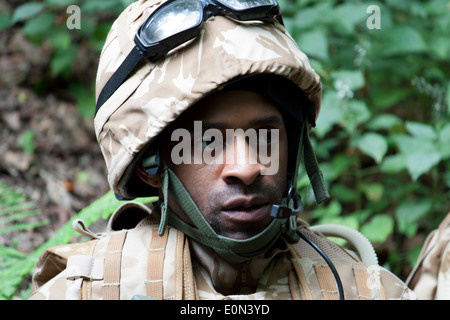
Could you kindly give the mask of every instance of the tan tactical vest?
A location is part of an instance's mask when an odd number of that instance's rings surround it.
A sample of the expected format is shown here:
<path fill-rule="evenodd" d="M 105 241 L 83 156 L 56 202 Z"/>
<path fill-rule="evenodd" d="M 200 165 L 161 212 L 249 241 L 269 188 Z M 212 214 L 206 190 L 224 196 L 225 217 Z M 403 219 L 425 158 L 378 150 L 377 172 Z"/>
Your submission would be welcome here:
<path fill-rule="evenodd" d="M 134 228 L 128 230 L 110 231 L 101 235 L 92 235 L 95 239 L 85 242 L 58 246 L 46 250 L 39 259 L 33 279 L 34 292 L 30 299 L 106 299 L 110 300 L 131 299 L 135 296 L 147 296 L 155 299 L 182 300 L 207 299 L 198 292 L 209 292 L 208 298 L 221 299 L 229 298 L 207 287 L 193 270 L 188 238 L 181 232 L 173 228 L 168 228 L 162 237 L 158 236 L 159 217 L 147 207 L 135 202 L 131 202 L 118 209 L 111 219 L 110 223 L 127 209 L 147 211 L 148 216 Z M 382 299 L 414 299 L 414 293 L 408 289 L 402 281 L 386 270 L 376 265 L 369 266 L 359 261 L 351 254 L 322 235 L 312 231 L 304 226 L 300 230 L 320 246 L 334 263 L 344 286 L 345 298 L 365 300 Z M 329 267 L 313 248 L 301 239 L 296 244 L 288 244 L 288 249 L 283 259 L 287 258 L 292 266 L 288 279 L 282 281 L 291 299 L 299 300 L 334 299 L 339 298 L 335 279 Z M 236 297 L 240 299 L 276 299 L 277 297 L 269 292 L 258 292 L 252 295 Z M 280 283 L 268 284 L 267 288 L 276 286 Z"/>

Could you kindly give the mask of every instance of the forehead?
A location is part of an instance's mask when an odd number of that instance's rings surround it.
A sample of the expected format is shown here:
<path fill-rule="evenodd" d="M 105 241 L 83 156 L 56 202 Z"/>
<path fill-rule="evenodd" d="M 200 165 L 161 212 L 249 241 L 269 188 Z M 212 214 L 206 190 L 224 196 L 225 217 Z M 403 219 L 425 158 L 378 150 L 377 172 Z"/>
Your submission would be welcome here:
<path fill-rule="evenodd" d="M 275 121 L 282 121 L 282 117 L 276 106 L 266 98 L 255 92 L 240 90 L 225 91 L 217 92 L 206 97 L 200 101 L 190 110 L 190 114 L 187 118 L 191 120 L 198 120 L 226 125 L 230 127 L 246 127 L 253 123 L 258 119 L 272 119 Z"/>

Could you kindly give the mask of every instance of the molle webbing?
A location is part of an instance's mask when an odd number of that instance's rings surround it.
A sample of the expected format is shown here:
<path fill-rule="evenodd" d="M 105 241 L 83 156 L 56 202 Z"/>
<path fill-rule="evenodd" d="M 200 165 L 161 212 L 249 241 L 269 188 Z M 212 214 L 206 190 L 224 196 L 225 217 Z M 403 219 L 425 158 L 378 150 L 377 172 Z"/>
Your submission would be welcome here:
<path fill-rule="evenodd" d="M 168 231 L 167 229 L 161 237 L 156 232 L 152 232 L 152 236 L 149 248 L 148 249 L 147 280 L 145 281 L 146 291 L 146 296 L 153 297 L 159 299 L 163 299 L 163 268 L 164 264 L 165 248 L 167 240 L 168 235 Z"/>
<path fill-rule="evenodd" d="M 96 249 L 91 253 L 95 259 L 101 259 L 104 263 L 103 277 L 94 279 L 90 277 L 84 277 L 81 299 L 90 299 L 97 297 L 107 300 L 131 299 L 135 295 L 147 296 L 159 300 L 168 300 L 196 299 L 195 282 L 193 275 L 188 243 L 183 233 L 172 228 L 167 228 L 161 237 L 158 233 L 158 225 L 152 225 L 148 217 L 148 224 L 129 230 L 115 231 L 93 241 L 97 242 Z M 131 247 L 133 252 L 129 252 Z"/>
<path fill-rule="evenodd" d="M 198 299 L 186 235 L 172 228 L 167 228 L 162 236 L 158 236 L 158 225 L 151 225 L 151 239 L 147 249 L 147 273 L 142 275 L 145 286 L 145 295 L 157 300 L 170 299 Z M 288 243 L 293 269 L 289 276 L 289 285 L 291 289 L 291 295 L 293 299 L 311 300 L 323 299 L 330 300 L 338 300 L 339 296 L 335 280 L 329 266 L 301 240 L 295 244 Z M 371 269 L 356 260 L 339 247 L 330 242 L 326 239 L 318 236 L 306 229 L 302 228 L 302 232 L 313 238 L 322 245 L 329 254 L 333 256 L 336 267 L 346 283 L 345 288 L 346 297 L 350 299 L 370 300 L 384 296 L 381 284 L 371 281 L 376 278 Z M 121 292 L 121 272 L 125 272 L 121 267 L 124 261 L 120 261 L 126 253 L 122 250 L 124 242 L 130 241 L 127 237 L 128 230 L 110 234 L 104 257 L 105 259 L 104 281 L 102 288 L 103 299 L 114 300 L 133 297 L 133 292 Z M 174 256 L 174 266 L 166 270 L 165 259 L 167 254 Z M 164 290 L 169 286 L 174 288 L 174 294 L 169 296 Z M 166 271 L 171 272 L 171 277 L 163 277 Z"/>
<path fill-rule="evenodd" d="M 120 232 L 111 235 L 108 244 L 105 254 L 104 281 L 102 288 L 103 300 L 120 300 L 120 277 L 121 271 L 122 249 L 126 236 L 126 232 Z"/>

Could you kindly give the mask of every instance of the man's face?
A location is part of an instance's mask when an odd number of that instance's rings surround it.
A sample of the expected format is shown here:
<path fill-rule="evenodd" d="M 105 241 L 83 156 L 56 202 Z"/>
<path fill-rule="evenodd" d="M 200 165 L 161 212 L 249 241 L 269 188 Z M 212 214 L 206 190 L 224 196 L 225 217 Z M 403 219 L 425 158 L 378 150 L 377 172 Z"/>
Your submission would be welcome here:
<path fill-rule="evenodd" d="M 259 94 L 247 91 L 228 91 L 213 94 L 199 102 L 177 125 L 177 129 L 173 130 L 162 144 L 171 148 L 163 148 L 163 158 L 168 165 L 181 181 L 197 205 L 200 211 L 216 232 L 222 236 L 238 239 L 246 239 L 263 231 L 272 221 L 270 213 L 273 204 L 279 204 L 286 187 L 288 145 L 286 132 L 282 116 L 275 106 Z M 189 223 L 189 219 L 179 205 L 169 195 L 169 205 L 176 214 Z M 191 138 L 189 144 L 180 137 Z M 214 159 L 206 162 L 207 155 Z M 180 161 L 181 156 L 182 160 L 191 159 L 193 161 Z M 268 167 L 276 168 L 268 171 Z M 211 133 L 216 134 L 211 139 Z M 194 162 L 195 151 L 197 157 Z"/>

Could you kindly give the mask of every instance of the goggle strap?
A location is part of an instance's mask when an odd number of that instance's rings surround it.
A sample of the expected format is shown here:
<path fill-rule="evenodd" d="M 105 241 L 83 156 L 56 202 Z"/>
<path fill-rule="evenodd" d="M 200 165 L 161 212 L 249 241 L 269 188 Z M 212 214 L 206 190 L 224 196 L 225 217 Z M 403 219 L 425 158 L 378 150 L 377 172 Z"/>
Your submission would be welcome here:
<path fill-rule="evenodd" d="M 95 113 L 96 115 L 100 108 L 112 95 L 122 84 L 126 79 L 142 58 L 142 55 L 135 45 L 122 63 L 116 71 L 111 77 L 103 88 L 97 100 Z"/>

